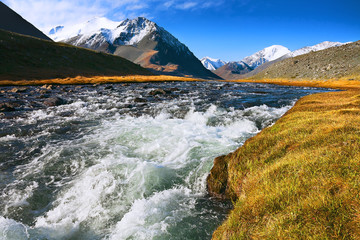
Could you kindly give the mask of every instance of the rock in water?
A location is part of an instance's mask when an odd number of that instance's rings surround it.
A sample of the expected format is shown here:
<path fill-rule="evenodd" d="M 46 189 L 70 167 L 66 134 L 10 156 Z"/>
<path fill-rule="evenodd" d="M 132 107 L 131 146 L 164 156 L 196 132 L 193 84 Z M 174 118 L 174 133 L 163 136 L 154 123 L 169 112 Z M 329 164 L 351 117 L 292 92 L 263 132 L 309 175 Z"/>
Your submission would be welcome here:
<path fill-rule="evenodd" d="M 1 103 L 0 106 L 0 112 L 9 112 L 16 111 L 15 106 L 13 104 L 9 103 Z"/>
<path fill-rule="evenodd" d="M 62 105 L 67 103 L 68 102 L 64 99 L 56 96 L 57 97 L 51 97 L 47 99 L 44 101 L 44 105 L 49 106 L 57 106 Z"/>
<path fill-rule="evenodd" d="M 155 96 L 156 95 L 164 95 L 167 93 L 162 89 L 156 89 L 151 91 L 150 90 L 149 95 Z"/>

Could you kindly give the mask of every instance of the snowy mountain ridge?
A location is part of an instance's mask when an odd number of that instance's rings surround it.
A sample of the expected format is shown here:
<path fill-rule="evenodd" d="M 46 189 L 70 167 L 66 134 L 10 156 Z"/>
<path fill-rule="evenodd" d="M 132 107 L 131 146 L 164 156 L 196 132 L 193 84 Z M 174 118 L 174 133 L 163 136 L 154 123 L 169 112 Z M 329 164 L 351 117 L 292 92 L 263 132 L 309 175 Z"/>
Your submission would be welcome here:
<path fill-rule="evenodd" d="M 286 55 L 287 59 L 289 57 L 293 57 L 301 55 L 306 54 L 313 51 L 318 51 L 333 47 L 341 46 L 348 43 L 335 42 L 325 41 L 318 44 L 311 46 L 307 46 L 296 50 Z"/>
<path fill-rule="evenodd" d="M 267 62 L 273 61 L 280 58 L 289 58 L 309 53 L 310 52 L 323 50 L 331 47 L 335 47 L 350 43 L 350 42 L 345 43 L 325 41 L 318 44 L 311 46 L 307 46 L 296 50 L 291 52 L 288 48 L 280 45 L 274 45 L 257 52 L 250 56 L 246 57 L 240 61 L 232 61 L 228 63 L 238 63 L 242 66 L 241 62 L 246 63 L 250 68 L 254 69 L 263 64 Z M 209 69 L 213 71 L 218 68 L 213 69 L 210 65 L 210 60 L 218 60 L 216 59 L 211 59 L 210 57 L 206 57 L 201 60 L 204 66 Z"/>
<path fill-rule="evenodd" d="M 227 63 L 227 62 L 224 61 L 219 59 L 216 59 L 208 57 L 205 57 L 201 59 L 201 62 L 204 66 L 206 68 L 209 70 L 213 71 L 221 67 Z"/>
<path fill-rule="evenodd" d="M 254 69 L 259 66 L 266 62 L 272 61 L 277 59 L 291 52 L 289 49 L 283 46 L 279 45 L 272 45 L 272 46 L 265 48 L 264 49 L 257 52 L 250 56 L 244 58 L 242 61 Z"/>
<path fill-rule="evenodd" d="M 77 37 L 76 41 L 71 44 L 78 46 L 83 45 L 88 46 L 92 46 L 96 44 L 100 45 L 102 43 L 106 42 L 115 45 L 136 45 L 148 35 L 151 33 L 157 32 L 166 41 L 172 46 L 184 51 L 186 51 L 185 46 L 179 41 L 164 29 L 153 22 L 143 17 L 138 17 L 134 19 L 128 19 L 118 22 L 112 21 L 104 17 L 97 17 L 85 22 L 69 27 L 59 26 L 50 30 L 49 37 L 56 41 L 67 41 L 75 37 Z M 155 38 L 156 34 L 151 37 Z"/>
<path fill-rule="evenodd" d="M 201 59 L 201 61 L 205 67 L 206 68 L 213 71 L 221 67 L 226 64 L 232 63 L 233 65 L 231 66 L 236 66 L 234 65 L 240 66 L 244 69 L 244 64 L 246 64 L 248 68 L 254 69 L 259 66 L 266 62 L 272 61 L 292 52 L 287 48 L 283 46 L 279 45 L 273 45 L 255 53 L 253 55 L 246 57 L 240 61 L 233 61 L 227 62 L 217 59 L 213 59 L 209 57 L 205 57 Z"/>
<path fill-rule="evenodd" d="M 71 26 L 59 26 L 50 30 L 49 35 L 52 39 L 70 44 L 76 46 L 112 54 L 122 57 L 151 70 L 156 73 L 182 76 L 197 77 L 207 79 L 220 79 L 217 75 L 206 69 L 185 44 L 182 43 L 170 33 L 155 23 L 143 17 L 138 17 L 134 19 L 128 19 L 118 22 L 110 20 L 104 17 L 98 17 L 83 23 Z"/>
<path fill-rule="evenodd" d="M 80 35 L 85 36 L 90 36 L 95 33 L 101 30 L 102 29 L 115 29 L 122 22 L 115 22 L 108 19 L 104 17 L 96 17 L 86 22 L 81 23 L 70 26 L 58 26 L 50 30 L 49 34 L 48 35 L 55 41 L 63 41 L 70 38 Z"/>

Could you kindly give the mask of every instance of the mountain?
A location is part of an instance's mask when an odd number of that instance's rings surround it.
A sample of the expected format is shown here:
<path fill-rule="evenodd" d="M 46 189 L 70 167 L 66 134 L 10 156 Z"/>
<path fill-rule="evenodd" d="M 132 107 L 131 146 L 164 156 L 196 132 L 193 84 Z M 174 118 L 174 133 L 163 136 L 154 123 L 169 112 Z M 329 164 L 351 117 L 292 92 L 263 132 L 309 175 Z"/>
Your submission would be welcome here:
<path fill-rule="evenodd" d="M 351 78 L 352 75 L 360 75 L 360 41 L 357 42 L 345 44 L 337 47 L 332 47 L 322 50 L 300 55 L 277 62 L 271 65 L 267 68 L 253 77 L 254 79 L 271 78 L 281 78 L 294 79 L 298 78 L 313 79 L 326 79 L 346 77 Z"/>
<path fill-rule="evenodd" d="M 186 76 L 190 76 L 207 79 L 219 79 L 219 77 L 210 71 L 204 68 L 202 64 L 187 47 L 167 31 L 153 22 L 143 17 L 139 17 L 134 19 L 129 19 L 119 22 L 115 22 L 105 18 L 95 18 L 87 22 L 70 27 L 64 27 L 60 26 L 51 30 L 49 36 L 56 41 L 60 41 L 74 45 L 108 53 L 123 57 L 146 68 L 151 69 L 153 72 L 171 75 Z"/>
<path fill-rule="evenodd" d="M 272 65 L 285 59 L 291 58 L 312 52 L 314 52 L 334 47 L 341 46 L 348 43 L 332 42 L 326 41 L 321 43 L 320 43 L 313 46 L 309 46 L 290 52 L 289 49 L 279 45 L 274 45 L 264 49 L 250 56 L 243 59 L 242 62 L 247 63 L 252 70 L 246 73 L 238 74 L 232 74 L 228 71 L 224 70 L 227 69 L 231 71 L 231 68 L 225 68 L 219 71 L 213 71 L 224 79 L 235 79 L 248 78 L 254 76 L 259 73 L 263 71 Z"/>
<path fill-rule="evenodd" d="M 151 72 L 123 58 L 109 54 L 98 52 L 61 43 L 52 42 L 3 30 L 0 30 L 0 57 L 1 61 L 0 68 L 0 80 L 21 80 L 61 78 L 81 76 L 102 76 L 106 75 L 110 76 L 139 75 L 152 75 Z"/>
<path fill-rule="evenodd" d="M 290 58 L 288 57 L 293 57 L 301 55 L 306 54 L 313 51 L 318 51 L 326 49 L 331 47 L 335 47 L 343 45 L 348 43 L 335 42 L 325 41 L 324 42 L 317 44 L 313 46 L 307 46 L 289 53 L 283 57 Z"/>
<path fill-rule="evenodd" d="M 260 66 L 268 62 L 278 59 L 283 56 L 290 53 L 290 50 L 280 45 L 273 45 L 255 53 L 253 55 L 246 57 L 242 60 L 238 62 L 230 62 L 219 68 L 214 71 L 217 75 L 225 79 L 237 79 L 242 78 L 243 74 L 248 74 Z"/>
<path fill-rule="evenodd" d="M 224 61 L 219 59 L 214 59 L 209 57 L 205 57 L 201 59 L 201 62 L 206 69 L 213 71 L 221 67 L 227 63 L 227 62 Z"/>
<path fill-rule="evenodd" d="M 230 62 L 219 68 L 214 71 L 214 73 L 220 76 L 224 79 L 235 79 L 239 78 L 240 77 L 237 77 L 250 72 L 253 71 L 253 68 L 252 68 L 244 62 L 242 61 L 238 61 L 240 62 Z"/>
<path fill-rule="evenodd" d="M 313 52 L 322 50 L 333 47 L 340 46 L 341 46 L 348 43 L 333 42 L 325 41 L 324 42 L 311 46 L 304 47 L 300 49 L 296 50 L 281 57 L 272 61 L 265 63 L 260 66 L 253 71 L 250 72 L 240 77 L 244 78 L 248 78 L 254 76 L 267 68 L 272 65 L 285 59 L 309 53 L 309 52 Z"/>
<path fill-rule="evenodd" d="M 289 49 L 283 46 L 279 45 L 273 45 L 255 53 L 252 55 L 244 58 L 242 61 L 254 69 L 263 64 L 266 62 L 272 61 L 277 59 L 291 52 L 290 51 Z"/>
<path fill-rule="evenodd" d="M 24 19 L 18 14 L 7 6 L 4 3 L 0 1 L 0 29 L 1 29 L 21 34 L 35 37 L 46 40 L 53 41 L 34 26 L 30 23 Z"/>

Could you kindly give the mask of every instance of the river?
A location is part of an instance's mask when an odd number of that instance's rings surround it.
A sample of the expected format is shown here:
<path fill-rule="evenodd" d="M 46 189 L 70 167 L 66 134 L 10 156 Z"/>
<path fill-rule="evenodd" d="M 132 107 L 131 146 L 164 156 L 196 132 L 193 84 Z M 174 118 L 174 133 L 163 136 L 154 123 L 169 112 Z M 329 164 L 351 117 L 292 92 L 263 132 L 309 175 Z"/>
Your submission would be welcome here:
<path fill-rule="evenodd" d="M 211 199 L 206 194 L 206 178 L 212 166 L 214 157 L 233 151 L 265 127 L 270 126 L 289 109 L 302 96 L 326 90 L 319 89 L 244 83 L 200 82 L 176 82 L 172 83 L 143 83 L 85 86 L 54 86 L 50 89 L 33 86 L 14 92 L 12 87 L 1 87 L 0 101 L 16 103 L 11 111 L 0 114 L 0 239 L 210 239 L 213 231 L 223 222 L 232 204 Z M 60 96 L 63 101 L 50 107 L 46 100 L 54 96 Z"/>

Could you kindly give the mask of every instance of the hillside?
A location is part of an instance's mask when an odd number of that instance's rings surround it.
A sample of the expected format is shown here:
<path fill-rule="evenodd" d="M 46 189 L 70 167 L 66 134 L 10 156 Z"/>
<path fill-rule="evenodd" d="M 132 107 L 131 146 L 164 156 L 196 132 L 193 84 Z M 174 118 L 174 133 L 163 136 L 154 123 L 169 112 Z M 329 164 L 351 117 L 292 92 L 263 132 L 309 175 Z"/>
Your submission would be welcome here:
<path fill-rule="evenodd" d="M 24 19 L 22 17 L 0 1 L 0 29 L 1 29 L 17 33 L 31 36 L 46 40 L 53 41 L 30 23 Z"/>
<path fill-rule="evenodd" d="M 310 53 L 290 58 L 274 63 L 264 70 L 250 78 L 253 79 L 271 79 L 276 78 L 299 79 L 324 79 L 339 78 L 353 75 L 360 74 L 360 41 L 344 45 Z"/>
<path fill-rule="evenodd" d="M 84 76 L 115 75 L 153 75 L 149 71 L 123 58 L 108 54 L 93 51 L 68 45 L 69 44 L 51 42 L 6 31 L 0 30 L 0 80 L 44 79 L 53 78 L 57 78 L 74 77 L 79 75 Z"/>
<path fill-rule="evenodd" d="M 129 19 L 119 22 L 114 22 L 104 18 L 96 18 L 84 23 L 69 27 L 58 26 L 52 30 L 50 36 L 55 40 L 71 44 L 75 46 L 83 47 L 112 54 L 123 57 L 148 69 L 156 73 L 163 74 L 180 76 L 195 77 L 206 79 L 221 79 L 217 75 L 206 69 L 185 44 L 182 43 L 166 30 L 155 23 L 143 17 L 139 17 L 134 19 Z"/>

